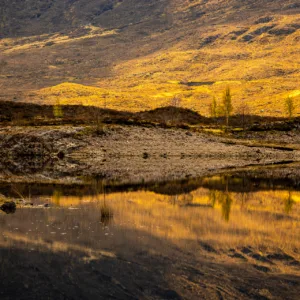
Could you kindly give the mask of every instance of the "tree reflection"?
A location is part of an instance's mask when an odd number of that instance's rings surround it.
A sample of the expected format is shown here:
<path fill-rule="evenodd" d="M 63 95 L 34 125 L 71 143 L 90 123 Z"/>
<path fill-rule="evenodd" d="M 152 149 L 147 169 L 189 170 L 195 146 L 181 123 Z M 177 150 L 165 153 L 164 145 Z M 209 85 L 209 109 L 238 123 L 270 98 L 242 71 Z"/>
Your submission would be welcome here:
<path fill-rule="evenodd" d="M 103 201 L 100 206 L 100 219 L 101 223 L 105 226 L 109 225 L 113 218 L 113 212 L 111 208 L 106 204 L 106 194 L 105 185 L 105 181 L 102 181 L 102 184 L 101 189 L 103 192 Z M 99 194 L 98 191 L 99 190 L 96 190 L 96 195 L 97 199 Z"/>
<path fill-rule="evenodd" d="M 222 215 L 226 222 L 227 221 L 228 223 L 230 216 L 232 202 L 232 199 L 229 193 L 227 192 L 226 191 L 223 195 L 222 202 Z"/>
<path fill-rule="evenodd" d="M 214 209 L 217 203 L 222 206 L 221 207 L 222 211 L 222 216 L 224 220 L 228 222 L 230 218 L 231 207 L 233 201 L 231 195 L 228 190 L 228 178 L 226 177 L 224 181 L 225 186 L 224 191 L 216 190 L 210 190 L 209 193 L 209 198 L 211 205 Z"/>
<path fill-rule="evenodd" d="M 218 191 L 216 190 L 209 190 L 209 197 L 212 208 L 214 208 L 216 204 L 218 197 L 217 199 L 217 195 Z"/>
<path fill-rule="evenodd" d="M 175 206 L 176 205 L 187 206 L 193 203 L 194 198 L 192 194 L 190 193 L 187 194 L 177 195 L 170 196 L 170 203 Z"/>
<path fill-rule="evenodd" d="M 104 203 L 100 208 L 100 220 L 103 225 L 106 226 L 112 221 L 113 217 L 113 213 L 111 208 Z"/>
<path fill-rule="evenodd" d="M 291 212 L 292 208 L 295 203 L 295 202 L 292 197 L 292 193 L 293 192 L 289 191 L 288 196 L 284 201 L 284 210 L 288 215 Z"/>
<path fill-rule="evenodd" d="M 55 189 L 53 193 L 52 199 L 56 206 L 60 206 L 60 202 L 62 195 L 62 194 L 61 190 L 59 190 Z"/>

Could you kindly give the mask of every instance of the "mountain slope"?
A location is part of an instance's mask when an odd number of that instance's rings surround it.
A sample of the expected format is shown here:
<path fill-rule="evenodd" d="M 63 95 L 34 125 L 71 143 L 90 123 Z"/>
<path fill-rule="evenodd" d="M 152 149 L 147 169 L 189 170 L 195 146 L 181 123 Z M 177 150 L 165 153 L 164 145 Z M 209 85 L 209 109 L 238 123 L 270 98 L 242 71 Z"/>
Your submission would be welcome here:
<path fill-rule="evenodd" d="M 4 0 L 0 5 L 1 28 L 0 55 L 0 99 L 49 103 L 59 100 L 63 103 L 73 103 L 91 104 L 119 109 L 142 110 L 172 103 L 194 109 L 205 115 L 214 96 L 220 101 L 224 88 L 228 85 L 232 88 L 235 110 L 243 103 L 247 103 L 251 113 L 270 115 L 284 115 L 284 99 L 289 95 L 293 97 L 297 108 L 297 113 L 300 114 L 300 58 L 300 5 L 295 1 L 258 1 L 226 0 L 196 1 L 173 0 L 149 1 L 128 0 L 118 1 L 48 0 L 10 1 Z"/>

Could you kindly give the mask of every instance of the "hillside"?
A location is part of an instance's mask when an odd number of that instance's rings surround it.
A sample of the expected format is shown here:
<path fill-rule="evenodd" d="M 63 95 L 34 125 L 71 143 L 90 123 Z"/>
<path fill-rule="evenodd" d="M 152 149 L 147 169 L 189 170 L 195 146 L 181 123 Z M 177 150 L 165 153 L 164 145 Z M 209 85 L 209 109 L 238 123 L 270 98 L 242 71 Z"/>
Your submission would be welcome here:
<path fill-rule="evenodd" d="M 293 97 L 297 108 L 297 114 L 300 115 L 300 33 L 300 4 L 296 1 L 262 0 L 258 1 L 226 0 L 199 1 L 171 0 L 167 1 L 109 0 L 98 1 L 70 0 L 50 1 L 46 0 L 12 1 L 3 0 L 0 4 L 0 100 L 24 101 L 47 104 L 52 103 L 94 105 L 115 109 L 138 111 L 173 104 L 193 109 L 204 115 L 208 115 L 208 108 L 214 95 L 220 102 L 223 89 L 228 85 L 232 88 L 235 112 L 243 102 L 248 104 L 250 113 L 280 117 L 284 115 L 283 103 L 287 96 Z"/>

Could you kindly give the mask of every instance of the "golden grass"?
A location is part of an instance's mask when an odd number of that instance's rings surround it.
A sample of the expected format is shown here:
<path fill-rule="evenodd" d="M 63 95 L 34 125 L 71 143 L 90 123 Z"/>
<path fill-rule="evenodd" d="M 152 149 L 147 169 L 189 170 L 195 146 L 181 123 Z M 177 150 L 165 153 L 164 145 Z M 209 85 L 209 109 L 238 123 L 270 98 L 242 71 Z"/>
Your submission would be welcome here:
<path fill-rule="evenodd" d="M 93 88 L 67 83 L 42 90 L 37 94 L 42 96 L 43 102 L 53 101 L 53 97 L 60 91 L 62 103 L 104 106 L 115 109 L 136 111 L 169 105 L 174 97 L 179 97 L 181 101 L 181 106 L 193 109 L 204 115 L 208 115 L 210 102 L 214 96 L 220 104 L 225 86 L 230 86 L 233 96 L 233 104 L 236 111 L 243 100 L 248 105 L 251 113 L 262 115 L 285 116 L 284 101 L 288 96 L 293 97 L 296 108 L 296 114 L 300 114 L 300 92 L 299 88 L 300 76 L 299 72 L 300 66 L 299 56 L 300 49 L 299 43 L 286 48 L 286 55 L 282 57 L 282 48 L 278 49 L 275 48 L 268 54 L 268 45 L 257 47 L 242 44 L 233 48 L 231 44 L 225 45 L 220 45 L 215 49 L 180 51 L 174 50 L 167 53 L 151 55 L 147 57 L 131 60 L 116 66 L 114 72 L 116 76 L 112 79 L 98 81 L 98 87 Z M 196 82 L 200 86 L 187 86 L 184 82 Z M 222 58 L 218 57 L 216 52 L 221 53 Z M 203 65 L 202 59 L 205 59 L 205 65 Z M 230 49 L 233 53 L 226 53 Z M 246 57 L 240 59 L 238 55 Z M 212 84 L 205 84 L 211 80 Z M 281 71 L 287 74 L 280 74 Z"/>
<path fill-rule="evenodd" d="M 47 75 L 43 80 L 45 87 L 47 82 L 57 82 L 61 77 L 60 84 L 36 90 L 31 90 L 24 97 L 29 101 L 44 103 L 55 103 L 58 99 L 63 104 L 74 104 L 93 105 L 121 110 L 139 111 L 169 105 L 174 97 L 181 98 L 180 105 L 194 110 L 204 115 L 209 115 L 209 106 L 214 96 L 220 104 L 224 89 L 228 86 L 232 89 L 234 112 L 237 112 L 242 102 L 249 105 L 249 113 L 270 116 L 286 116 L 284 105 L 285 97 L 293 97 L 296 108 L 295 115 L 300 115 L 300 70 L 300 30 L 285 36 L 277 36 L 265 33 L 256 36 L 252 43 L 243 42 L 239 36 L 232 40 L 235 31 L 246 27 L 249 33 L 261 28 L 267 24 L 257 24 L 244 22 L 238 25 L 230 22 L 225 26 L 217 25 L 205 27 L 197 27 L 194 23 L 183 25 L 182 32 L 186 32 L 186 36 L 175 43 L 171 43 L 165 48 L 139 55 L 139 49 L 129 49 L 136 54 L 124 58 L 118 56 L 118 52 L 114 53 L 117 47 L 114 38 L 120 38 L 118 30 L 106 30 L 88 25 L 89 33 L 79 37 L 72 37 L 61 35 L 43 36 L 39 39 L 4 39 L 0 43 L 0 51 L 3 50 L 3 58 L 8 61 L 8 66 L 16 59 L 13 53 L 24 53 L 29 56 L 31 51 L 42 51 L 43 55 L 52 57 L 54 53 L 60 54 L 61 65 L 49 59 Z M 299 19 L 297 14 L 276 17 L 270 24 L 280 28 L 298 23 Z M 149 43 L 167 42 L 169 37 L 157 33 L 149 36 Z M 79 55 L 80 64 L 75 63 L 78 58 L 71 56 L 89 46 L 91 41 L 93 56 L 85 52 Z M 213 35 L 220 36 L 215 42 L 200 47 L 199 42 Z M 38 69 L 41 65 L 45 67 L 44 61 L 39 61 L 40 57 L 36 55 L 28 61 Z M 107 67 L 97 67 L 98 60 L 107 62 Z M 20 60 L 20 65 L 26 74 L 26 61 Z M 43 47 L 48 41 L 55 42 L 55 46 Z M 2 73 L 4 81 L 9 74 Z M 186 85 L 189 82 L 196 82 L 193 86 Z M 7 79 L 8 85 L 15 81 Z M 182 9 L 173 3 L 178 11 Z M 36 50 L 37 46 L 45 50 Z M 72 51 L 66 51 L 71 46 Z M 5 71 L 11 71 L 6 66 Z M 188 9 L 186 3 L 184 10 Z"/>

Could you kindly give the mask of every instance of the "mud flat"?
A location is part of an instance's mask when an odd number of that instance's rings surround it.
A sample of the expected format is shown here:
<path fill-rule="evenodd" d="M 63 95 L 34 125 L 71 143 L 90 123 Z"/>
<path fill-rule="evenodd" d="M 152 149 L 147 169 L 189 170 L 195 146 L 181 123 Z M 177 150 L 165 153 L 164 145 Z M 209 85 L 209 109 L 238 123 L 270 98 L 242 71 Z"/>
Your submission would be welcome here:
<path fill-rule="evenodd" d="M 283 149 L 261 145 L 246 145 L 243 140 L 217 136 L 183 129 L 167 129 L 156 127 L 105 125 L 96 130 L 92 127 L 57 126 L 33 127 L 27 126 L 19 127 L 13 126 L 0 128 L 0 181 L 49 181 L 80 182 L 82 178 L 88 176 L 97 177 L 121 183 L 137 183 L 190 178 L 212 174 L 226 169 L 243 167 L 251 165 L 263 165 L 296 161 L 300 159 L 299 150 Z"/>

